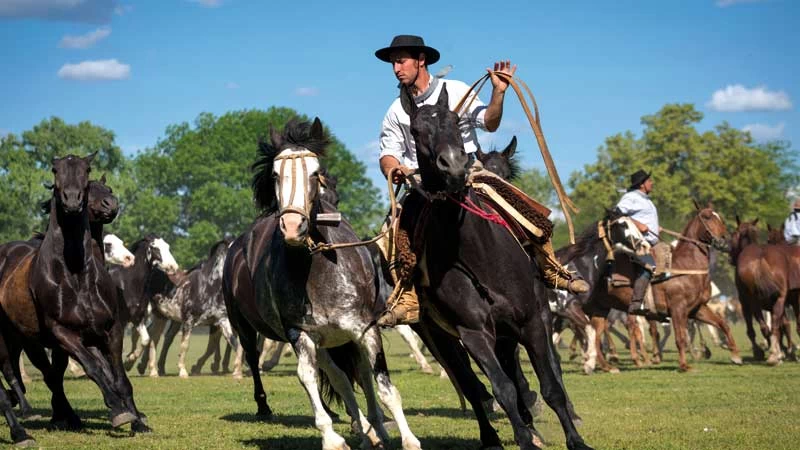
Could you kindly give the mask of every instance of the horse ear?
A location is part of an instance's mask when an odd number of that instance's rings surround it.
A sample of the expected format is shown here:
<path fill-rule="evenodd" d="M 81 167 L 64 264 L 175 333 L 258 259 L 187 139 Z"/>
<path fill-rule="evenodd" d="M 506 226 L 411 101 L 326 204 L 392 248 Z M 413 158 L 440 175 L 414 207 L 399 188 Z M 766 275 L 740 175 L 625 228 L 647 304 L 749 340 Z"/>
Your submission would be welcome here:
<path fill-rule="evenodd" d="M 106 185 L 106 172 L 105 174 L 104 172 L 99 181 L 101 184 Z"/>
<path fill-rule="evenodd" d="M 406 85 L 401 85 L 400 90 L 400 95 L 401 105 L 403 109 L 410 117 L 414 115 L 418 108 L 409 89 Z"/>
<path fill-rule="evenodd" d="M 310 133 L 312 138 L 316 140 L 324 140 L 324 132 L 323 127 L 319 118 L 315 117 L 311 127 Z"/>
<path fill-rule="evenodd" d="M 513 136 L 508 146 L 504 149 L 502 153 L 505 158 L 508 159 L 512 158 L 515 152 L 517 144 L 517 140 L 516 136 Z"/>
<path fill-rule="evenodd" d="M 757 225 L 757 224 L 759 220 L 759 218 L 756 218 L 752 223 L 753 226 Z"/>
<path fill-rule="evenodd" d="M 441 90 L 439 97 L 437 101 L 437 106 L 445 108 L 449 110 L 449 95 L 447 91 L 446 84 L 447 83 L 444 83 Z"/>
<path fill-rule="evenodd" d="M 91 164 L 98 152 L 99 151 L 95 151 L 84 158 L 85 161 L 89 164 Z"/>
<path fill-rule="evenodd" d="M 479 161 L 484 162 L 487 155 L 484 153 L 480 147 L 478 147 L 476 151 L 476 156 Z"/>
<path fill-rule="evenodd" d="M 740 219 L 738 215 L 739 214 L 735 214 L 735 216 L 737 227 L 738 228 L 741 223 Z"/>
<path fill-rule="evenodd" d="M 697 200 L 693 198 L 693 203 L 696 209 L 697 210 L 699 211 L 701 209 L 699 204 L 698 204 Z"/>

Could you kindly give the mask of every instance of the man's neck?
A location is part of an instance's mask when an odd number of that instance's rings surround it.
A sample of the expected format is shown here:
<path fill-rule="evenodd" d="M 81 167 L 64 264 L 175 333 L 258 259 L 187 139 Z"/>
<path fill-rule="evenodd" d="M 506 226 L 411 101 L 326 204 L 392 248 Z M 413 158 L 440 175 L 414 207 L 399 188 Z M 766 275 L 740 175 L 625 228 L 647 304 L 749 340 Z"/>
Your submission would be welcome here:
<path fill-rule="evenodd" d="M 414 84 L 412 87 L 412 94 L 417 96 L 425 92 L 428 88 L 430 84 L 431 77 L 427 70 L 420 70 L 420 71 Z"/>

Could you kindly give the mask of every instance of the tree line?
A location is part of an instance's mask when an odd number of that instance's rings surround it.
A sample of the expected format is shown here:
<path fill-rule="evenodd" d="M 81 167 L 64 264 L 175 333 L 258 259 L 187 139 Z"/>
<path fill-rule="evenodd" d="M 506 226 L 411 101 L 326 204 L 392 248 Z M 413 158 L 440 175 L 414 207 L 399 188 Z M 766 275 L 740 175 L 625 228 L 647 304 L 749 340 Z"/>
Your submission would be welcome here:
<path fill-rule="evenodd" d="M 113 132 L 85 121 L 73 126 L 54 116 L 18 135 L 8 134 L 0 142 L 0 242 L 28 238 L 34 230 L 43 229 L 45 223 L 36 204 L 48 196 L 50 159 L 70 153 L 82 155 L 97 151 L 93 172 L 98 179 L 103 172 L 122 205 L 120 217 L 107 229 L 131 243 L 147 233 L 156 233 L 169 241 L 180 264 L 188 266 L 205 257 L 208 248 L 223 236 L 236 236 L 250 224 L 257 213 L 252 202 L 249 167 L 255 160 L 257 139 L 268 135 L 270 127 L 280 128 L 293 117 L 308 118 L 289 108 L 272 107 L 267 110 L 232 111 L 220 116 L 202 112 L 193 122 L 170 125 L 158 143 L 127 157 L 115 142 Z M 799 183 L 796 155 L 788 142 L 755 143 L 749 134 L 724 123 L 702 133 L 697 129 L 704 116 L 690 104 L 668 104 L 653 114 L 642 117 L 643 132 L 638 136 L 629 130 L 609 136 L 597 151 L 597 159 L 570 175 L 568 185 L 571 197 L 582 212 L 574 217 L 577 232 L 603 218 L 606 209 L 614 206 L 628 185 L 628 175 L 641 168 L 653 173 L 655 188 L 652 195 L 664 227 L 680 230 L 694 212 L 693 199 L 704 204 L 709 200 L 731 227 L 735 216 L 751 220 L 757 216 L 765 223 L 780 224 L 788 213 L 788 192 Z M 333 143 L 323 163 L 337 179 L 342 211 L 360 235 L 374 235 L 385 212 L 385 193 L 366 176 L 366 165 L 377 161 L 360 161 L 331 133 Z M 545 173 L 537 168 L 524 169 L 515 184 L 551 208 L 558 205 Z M 556 226 L 555 246 L 567 244 L 566 226 Z"/>

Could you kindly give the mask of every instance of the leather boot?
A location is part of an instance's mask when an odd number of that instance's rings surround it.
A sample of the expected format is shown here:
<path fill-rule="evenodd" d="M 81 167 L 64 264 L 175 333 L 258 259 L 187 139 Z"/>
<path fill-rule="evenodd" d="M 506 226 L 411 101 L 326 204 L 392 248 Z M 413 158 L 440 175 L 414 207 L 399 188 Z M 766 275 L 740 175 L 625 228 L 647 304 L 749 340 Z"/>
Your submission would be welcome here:
<path fill-rule="evenodd" d="M 409 325 L 419 322 L 419 300 L 413 283 L 408 281 L 403 281 L 397 293 L 393 293 L 396 297 L 388 299 L 388 308 L 377 321 L 377 325 L 383 327 L 393 327 L 397 325 Z"/>
<path fill-rule="evenodd" d="M 552 243 L 548 240 L 545 244 L 541 245 L 533 244 L 529 245 L 534 249 L 533 253 L 538 265 L 541 269 L 544 277 L 545 283 L 548 287 L 563 290 L 573 294 L 581 294 L 589 291 L 591 286 L 585 281 L 576 277 L 560 264 L 554 254 Z"/>
<path fill-rule="evenodd" d="M 651 273 L 648 271 L 643 269 L 638 278 L 633 282 L 633 293 L 631 302 L 628 309 L 628 314 L 639 315 L 645 315 L 650 312 L 644 304 L 644 299 L 648 287 L 650 283 Z"/>

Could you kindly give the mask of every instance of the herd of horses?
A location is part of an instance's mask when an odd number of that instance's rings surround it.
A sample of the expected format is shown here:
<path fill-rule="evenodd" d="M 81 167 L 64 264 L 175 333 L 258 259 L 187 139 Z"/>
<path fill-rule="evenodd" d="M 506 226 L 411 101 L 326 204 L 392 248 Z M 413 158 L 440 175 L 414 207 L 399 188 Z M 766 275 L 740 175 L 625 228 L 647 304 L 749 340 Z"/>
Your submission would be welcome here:
<path fill-rule="evenodd" d="M 380 329 L 374 325 L 390 293 L 375 246 L 362 245 L 346 219 L 336 220 L 338 198 L 335 182 L 322 165 L 329 142 L 319 118 L 311 122 L 293 121 L 259 142 L 252 186 L 259 217 L 236 239 L 223 239 L 212 246 L 206 259 L 187 271 L 180 271 L 164 239 L 149 234 L 126 249 L 117 238 L 102 231 L 118 215 L 119 203 L 103 178 L 90 181 L 92 156 L 54 158 L 52 196 L 43 206 L 49 217 L 46 231 L 28 240 L 0 245 L 0 366 L 9 389 L 0 388 L 0 404 L 16 445 L 35 444 L 12 409 L 17 402 L 21 418 L 31 414 L 18 364 L 23 350 L 51 390 L 52 426 L 76 431 L 84 425 L 64 394 L 63 381 L 69 358 L 74 358 L 101 390 L 113 428 L 130 424 L 133 433 L 151 432 L 146 415 L 138 410 L 127 373 L 140 358 L 139 373 L 162 374 L 168 345 L 180 330 L 179 376 L 188 377 L 185 359 L 193 327 L 212 326 L 209 347 L 192 373 L 219 348 L 220 333 L 237 353 L 234 375 L 242 376 L 241 359 L 251 368 L 257 416 L 267 421 L 273 413 L 261 380 L 259 338 L 289 344 L 297 357 L 297 374 L 308 397 L 324 449 L 348 449 L 345 439 L 334 430 L 329 401 L 340 399 L 364 448 L 383 448 L 388 438 L 383 410 L 389 410 L 406 450 L 422 448 L 404 416 L 401 395 L 390 379 Z M 401 90 L 401 103 L 411 117 L 411 130 L 416 142 L 421 182 L 410 188 L 403 210 L 426 212 L 424 219 L 407 225 L 424 275 L 417 289 L 423 303 L 419 323 L 412 326 L 475 413 L 482 448 L 501 448 L 501 442 L 488 417 L 487 400 L 493 398 L 509 418 L 517 447 L 528 450 L 540 448 L 531 410 L 531 393 L 518 353 L 524 349 L 538 378 L 541 396 L 557 415 L 569 449 L 590 449 L 575 427 L 579 419 L 564 387 L 560 361 L 552 341 L 554 317 L 567 322 L 584 344 L 584 370 L 615 370 L 604 357 L 602 343 L 611 310 L 628 310 L 633 270 L 622 248 L 633 232 L 629 221 L 610 213 L 582 232 L 576 243 L 558 250 L 557 257 L 591 285 L 589 293 L 558 297 L 544 285 L 535 262 L 504 227 L 462 207 L 459 197 L 481 204 L 467 182 L 469 161 L 458 131 L 458 118 L 449 108 L 446 87 L 435 104 L 417 107 L 409 93 Z M 743 363 L 727 323 L 709 308 L 711 249 L 729 252 L 755 359 L 765 358 L 751 323 L 754 315 L 769 345 L 768 364 L 778 364 L 784 356 L 783 337 L 792 340 L 783 308 L 788 304 L 800 315 L 800 248 L 775 241 L 759 245 L 756 222 L 739 222 L 730 236 L 722 217 L 709 204 L 698 209 L 683 230 L 672 253 L 671 271 L 653 281 L 652 296 L 656 312 L 650 318 L 654 362 L 661 360 L 657 321 L 669 317 L 675 332 L 681 370 L 686 370 L 690 319 L 711 324 L 724 332 L 733 363 Z M 484 167 L 507 179 L 514 177 L 516 139 L 504 150 L 477 154 Z M 636 317 L 628 316 L 629 346 L 634 363 L 650 361 Z M 131 324 L 131 352 L 123 354 L 124 329 Z M 491 384 L 491 395 L 471 367 L 474 361 Z M 360 410 L 354 389 L 357 384 L 366 398 L 366 414 Z M 160 356 L 154 348 L 169 323 Z M 771 312 L 768 325 L 763 310 Z"/>

